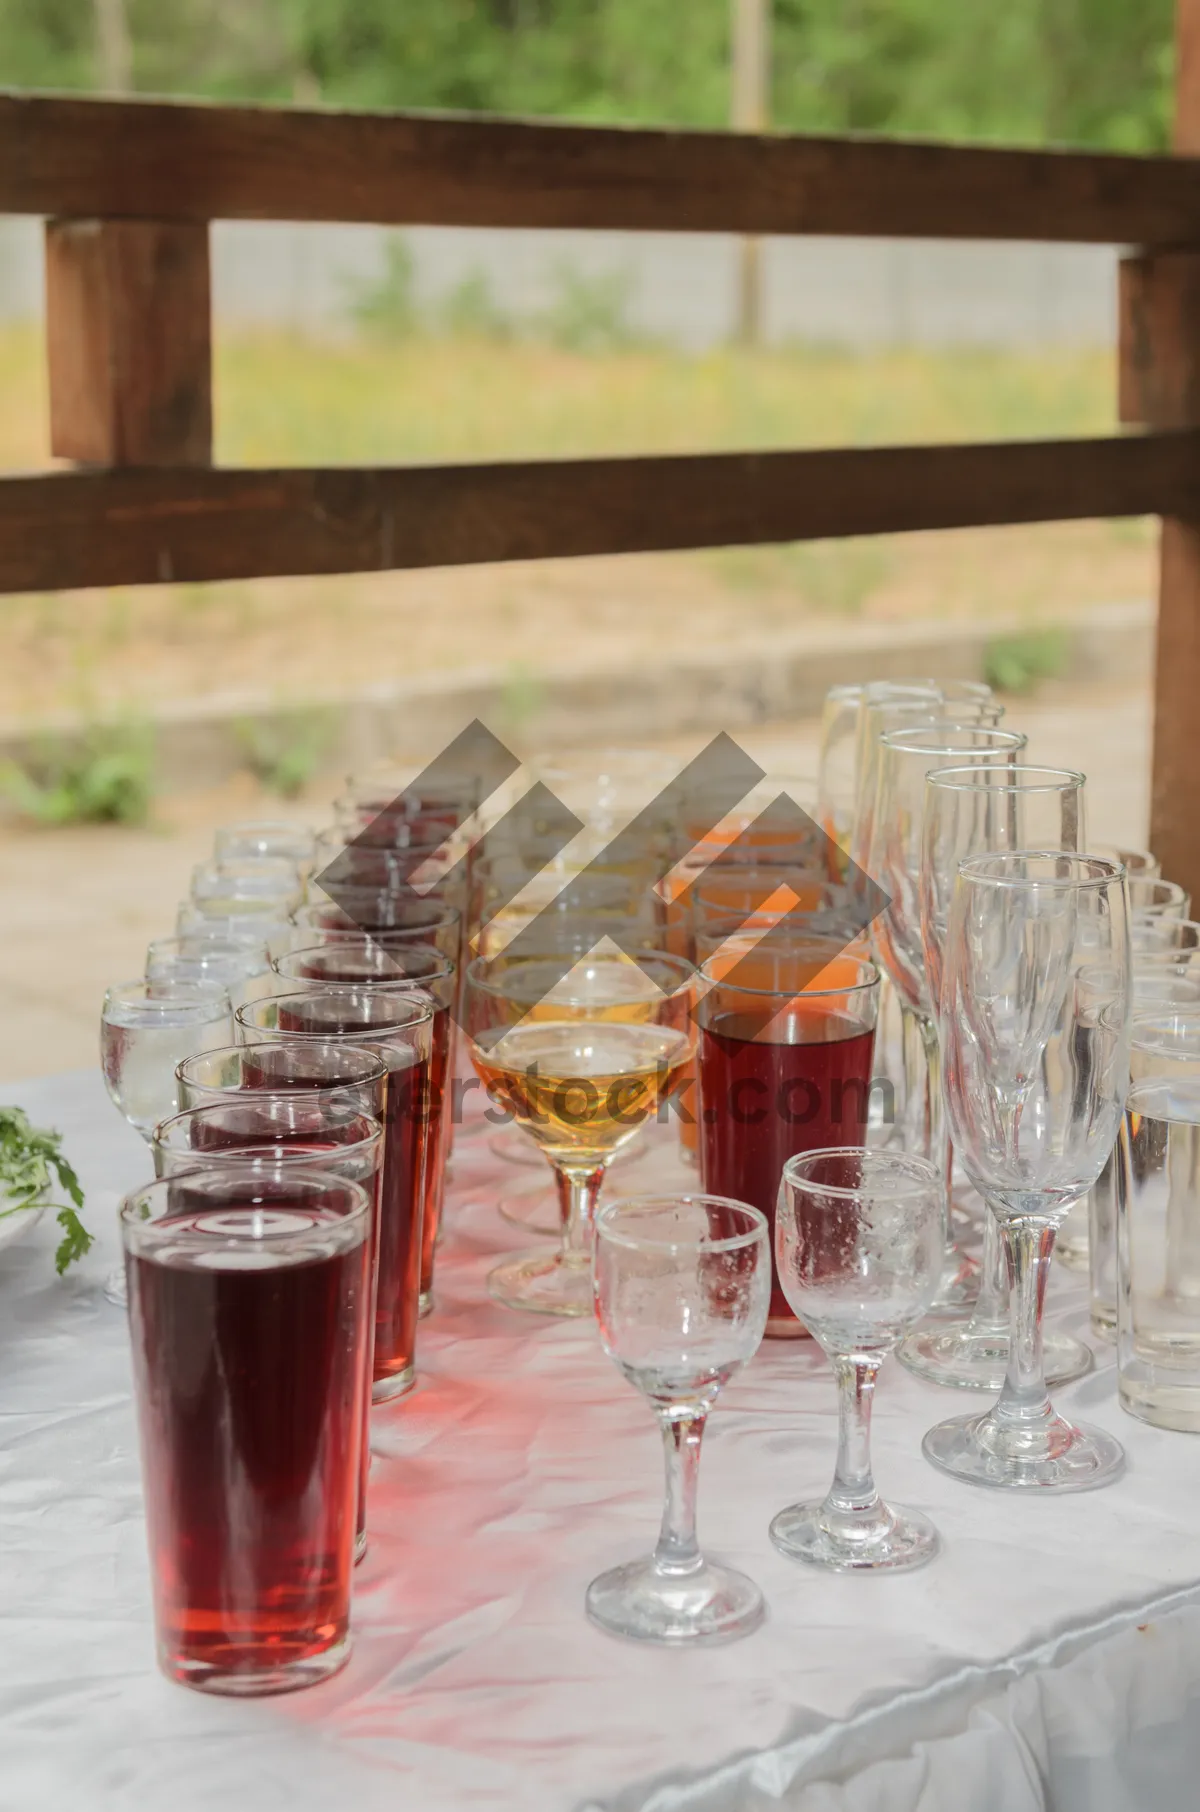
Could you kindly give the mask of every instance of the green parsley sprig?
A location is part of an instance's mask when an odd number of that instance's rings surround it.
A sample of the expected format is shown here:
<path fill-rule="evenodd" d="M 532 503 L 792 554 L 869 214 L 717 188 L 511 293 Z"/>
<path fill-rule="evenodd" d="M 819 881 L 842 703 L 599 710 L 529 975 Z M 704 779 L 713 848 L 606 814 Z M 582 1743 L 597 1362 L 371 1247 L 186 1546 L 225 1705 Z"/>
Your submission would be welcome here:
<path fill-rule="evenodd" d="M 61 1152 L 61 1136 L 57 1131 L 35 1128 L 21 1108 L 0 1106 L 0 1198 L 7 1198 L 9 1205 L 0 1211 L 0 1218 L 29 1209 L 51 1185 L 53 1173 L 70 1202 L 55 1205 L 62 1237 L 56 1249 L 55 1266 L 61 1276 L 71 1263 L 85 1255 L 93 1243 L 93 1237 L 85 1228 L 78 1212 L 84 1205 L 84 1194 L 76 1172 Z"/>

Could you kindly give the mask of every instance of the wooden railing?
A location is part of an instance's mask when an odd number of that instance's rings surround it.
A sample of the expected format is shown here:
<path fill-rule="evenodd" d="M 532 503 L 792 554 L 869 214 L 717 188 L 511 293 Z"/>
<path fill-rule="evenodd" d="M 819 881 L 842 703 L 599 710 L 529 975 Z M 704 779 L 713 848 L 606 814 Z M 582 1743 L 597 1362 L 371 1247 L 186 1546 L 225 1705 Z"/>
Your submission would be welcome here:
<path fill-rule="evenodd" d="M 850 140 L 611 129 L 431 116 L 395 116 L 0 95 L 0 211 L 47 216 L 47 320 L 52 450 L 80 467 L 0 480 L 0 592 L 354 571 L 1152 513 L 1164 517 L 1151 841 L 1168 871 L 1200 896 L 1200 830 L 1193 721 L 1200 720 L 1200 158 L 1200 0 L 1179 1 L 1178 155 L 1145 157 Z M 1120 416 L 1141 434 L 1060 442 L 499 463 L 485 466 L 239 470 L 212 468 L 209 222 L 218 218 L 774 234 L 829 234 L 1110 243 L 1139 247 L 1121 265 Z"/>

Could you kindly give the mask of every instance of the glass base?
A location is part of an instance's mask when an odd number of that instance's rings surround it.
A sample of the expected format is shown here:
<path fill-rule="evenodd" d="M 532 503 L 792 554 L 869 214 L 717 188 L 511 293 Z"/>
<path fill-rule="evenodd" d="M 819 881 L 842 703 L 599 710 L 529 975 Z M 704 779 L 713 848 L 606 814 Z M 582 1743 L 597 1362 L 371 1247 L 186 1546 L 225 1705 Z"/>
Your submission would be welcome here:
<path fill-rule="evenodd" d="M 907 1337 L 898 1350 L 899 1361 L 913 1374 L 934 1383 L 951 1388 L 986 1390 L 997 1394 L 1003 1387 L 1007 1369 L 1009 1346 L 1008 1331 L 972 1331 L 968 1320 L 922 1328 Z M 1046 1385 L 1058 1386 L 1086 1375 L 1094 1365 L 1094 1355 L 1084 1343 L 1065 1333 L 1047 1330 L 1042 1337 Z"/>
<path fill-rule="evenodd" d="M 107 1301 L 117 1307 L 124 1309 L 128 1308 L 127 1280 L 124 1266 L 113 1269 L 106 1275 L 103 1286 L 103 1293 Z"/>
<path fill-rule="evenodd" d="M 1114 1343 L 1116 1338 L 1116 1311 L 1114 1303 L 1093 1299 L 1090 1310 L 1090 1324 L 1093 1335 L 1108 1344 Z"/>
<path fill-rule="evenodd" d="M 373 1381 L 371 1391 L 371 1400 L 373 1404 L 388 1402 L 407 1394 L 414 1388 L 416 1381 L 415 1366 L 410 1364 L 396 1373 Z"/>
<path fill-rule="evenodd" d="M 348 1632 L 341 1640 L 320 1651 L 267 1669 L 238 1671 L 224 1670 L 207 1660 L 201 1661 L 160 1653 L 160 1667 L 168 1678 L 193 1689 L 217 1695 L 236 1697 L 254 1697 L 286 1693 L 317 1684 L 338 1671 L 346 1664 L 353 1645 Z"/>
<path fill-rule="evenodd" d="M 768 1530 L 773 1543 L 784 1556 L 835 1571 L 905 1570 L 923 1566 L 936 1556 L 941 1540 L 934 1525 L 920 1513 L 881 1506 L 885 1517 L 858 1536 L 836 1532 L 827 1525 L 826 1502 L 821 1501 L 789 1506 L 773 1519 Z"/>
<path fill-rule="evenodd" d="M 696 1570 L 683 1576 L 659 1573 L 650 1557 L 609 1570 L 592 1581 L 585 1594 L 586 1613 L 592 1622 L 609 1633 L 621 1637 L 664 1644 L 719 1643 L 735 1639 L 759 1627 L 766 1613 L 761 1591 L 753 1581 L 741 1573 L 704 1560 Z"/>
<path fill-rule="evenodd" d="M 532 1187 L 506 1191 L 498 1198 L 498 1212 L 503 1220 L 527 1233 L 562 1237 L 562 1220 L 557 1191 L 551 1187 Z"/>
<path fill-rule="evenodd" d="M 1054 1250 L 1054 1258 L 1066 1268 L 1072 1271 L 1087 1273 L 1090 1269 L 1089 1245 L 1086 1237 L 1076 1241 L 1056 1239 Z"/>
<path fill-rule="evenodd" d="M 563 1317 L 591 1317 L 593 1310 L 590 1266 L 583 1260 L 565 1262 L 560 1251 L 550 1253 L 541 1248 L 506 1258 L 487 1275 L 487 1289 L 492 1298 L 503 1305 L 523 1311 Z"/>
<path fill-rule="evenodd" d="M 954 1418 L 930 1428 L 921 1445 L 926 1458 L 941 1470 L 965 1482 L 998 1489 L 1043 1490 L 1064 1493 L 1095 1489 L 1113 1482 L 1124 1470 L 1125 1452 L 1116 1439 L 1091 1425 L 1073 1425 L 1057 1414 L 1032 1433 L 1000 1425 L 991 1410 L 986 1415 Z"/>

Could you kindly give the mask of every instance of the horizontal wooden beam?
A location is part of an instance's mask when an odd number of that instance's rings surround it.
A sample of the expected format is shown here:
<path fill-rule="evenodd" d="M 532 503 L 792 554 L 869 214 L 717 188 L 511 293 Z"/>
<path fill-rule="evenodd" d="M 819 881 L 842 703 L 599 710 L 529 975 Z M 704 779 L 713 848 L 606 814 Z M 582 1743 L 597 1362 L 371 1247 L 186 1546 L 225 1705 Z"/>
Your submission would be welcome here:
<path fill-rule="evenodd" d="M 0 592 L 376 570 L 787 541 L 913 530 L 1153 513 L 1200 519 L 1200 429 L 1103 440 L 707 455 L 393 469 L 157 470 L 57 473 L 0 480 Z"/>
<path fill-rule="evenodd" d="M 476 226 L 1036 240 L 1159 245 L 1200 243 L 1200 159 L 847 139 L 611 128 L 432 115 L 395 115 L 0 94 L 0 212 L 90 217 L 243 218 Z"/>

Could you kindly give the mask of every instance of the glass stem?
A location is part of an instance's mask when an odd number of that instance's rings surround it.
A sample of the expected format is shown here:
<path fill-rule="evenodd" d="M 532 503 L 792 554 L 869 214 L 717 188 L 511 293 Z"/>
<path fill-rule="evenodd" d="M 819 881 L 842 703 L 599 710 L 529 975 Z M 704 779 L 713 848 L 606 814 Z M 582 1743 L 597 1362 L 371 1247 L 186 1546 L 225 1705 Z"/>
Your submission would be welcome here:
<path fill-rule="evenodd" d="M 839 1393 L 839 1437 L 834 1479 L 822 1509 L 822 1521 L 835 1535 L 857 1539 L 870 1538 L 885 1531 L 892 1522 L 878 1495 L 873 1478 L 870 1457 L 870 1423 L 875 1383 L 881 1361 L 873 1358 L 834 1356 L 833 1365 Z"/>
<path fill-rule="evenodd" d="M 593 1168 L 555 1167 L 555 1178 L 562 1228 L 561 1261 L 575 1268 L 590 1264 L 593 1216 L 605 1175 L 605 1167 L 601 1165 Z"/>
<path fill-rule="evenodd" d="M 1027 1220 L 1006 1220 L 1002 1227 L 1009 1283 L 1009 1355 L 1006 1382 L 989 1419 L 1006 1435 L 1006 1445 L 1013 1453 L 1034 1457 L 1047 1446 L 1047 1427 L 1054 1414 L 1045 1386 L 1042 1344 L 1042 1321 L 1045 1292 L 1055 1234 L 1054 1226 Z"/>
<path fill-rule="evenodd" d="M 1007 1335 L 1009 1325 L 1008 1286 L 1008 1269 L 1003 1238 L 997 1219 L 990 1207 L 985 1204 L 982 1249 L 980 1261 L 978 1297 L 968 1325 L 970 1335 Z"/>
<path fill-rule="evenodd" d="M 693 1405 L 672 1405 L 658 1410 L 664 1445 L 666 1490 L 662 1525 L 653 1558 L 656 1573 L 677 1577 L 697 1572 L 704 1565 L 696 1537 L 696 1504 L 701 1444 L 708 1411 Z"/>

